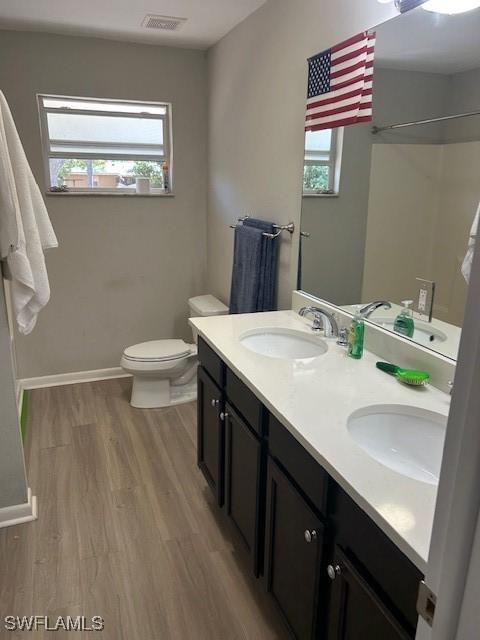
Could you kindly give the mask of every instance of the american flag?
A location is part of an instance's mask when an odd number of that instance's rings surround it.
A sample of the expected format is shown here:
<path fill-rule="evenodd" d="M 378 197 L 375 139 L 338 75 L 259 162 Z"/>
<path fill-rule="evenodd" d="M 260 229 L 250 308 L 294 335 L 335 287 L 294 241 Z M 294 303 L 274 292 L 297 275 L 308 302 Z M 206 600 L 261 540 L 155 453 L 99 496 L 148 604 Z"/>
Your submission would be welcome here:
<path fill-rule="evenodd" d="M 361 122 L 368 122 L 372 120 L 372 101 L 373 67 L 375 43 L 375 33 L 362 32 L 346 41 L 309 59 L 308 89 L 305 130 L 310 131 L 333 128 Z"/>

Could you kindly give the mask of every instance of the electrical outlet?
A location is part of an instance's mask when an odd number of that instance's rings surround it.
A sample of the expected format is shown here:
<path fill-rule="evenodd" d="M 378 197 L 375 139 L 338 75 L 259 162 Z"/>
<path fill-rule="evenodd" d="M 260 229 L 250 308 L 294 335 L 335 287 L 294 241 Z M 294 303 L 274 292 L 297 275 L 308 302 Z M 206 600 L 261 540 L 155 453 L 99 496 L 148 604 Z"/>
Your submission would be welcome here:
<path fill-rule="evenodd" d="M 433 308 L 435 289 L 435 282 L 421 278 L 417 278 L 418 293 L 414 309 L 420 319 L 431 323 L 433 312 Z"/>

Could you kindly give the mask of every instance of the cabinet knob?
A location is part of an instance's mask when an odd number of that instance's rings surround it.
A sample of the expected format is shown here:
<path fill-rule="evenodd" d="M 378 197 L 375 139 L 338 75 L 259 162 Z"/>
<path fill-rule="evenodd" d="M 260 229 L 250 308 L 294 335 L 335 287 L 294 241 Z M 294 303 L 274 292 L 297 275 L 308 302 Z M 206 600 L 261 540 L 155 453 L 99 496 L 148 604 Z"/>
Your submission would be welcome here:
<path fill-rule="evenodd" d="M 214 407 L 218 407 L 220 402 L 218 399 L 212 399 L 211 402 L 211 406 Z"/>
<path fill-rule="evenodd" d="M 332 581 L 335 580 L 336 577 L 341 574 L 341 568 L 338 564 L 334 566 L 330 564 L 327 568 L 327 572 L 329 577 Z"/>
<path fill-rule="evenodd" d="M 306 542 L 309 543 L 316 540 L 317 538 L 317 533 L 315 530 L 311 530 L 311 531 L 307 529 L 304 533 L 304 537 Z"/>
<path fill-rule="evenodd" d="M 226 412 L 221 412 L 220 415 L 220 419 L 221 421 L 225 421 L 229 416 L 230 415 Z"/>

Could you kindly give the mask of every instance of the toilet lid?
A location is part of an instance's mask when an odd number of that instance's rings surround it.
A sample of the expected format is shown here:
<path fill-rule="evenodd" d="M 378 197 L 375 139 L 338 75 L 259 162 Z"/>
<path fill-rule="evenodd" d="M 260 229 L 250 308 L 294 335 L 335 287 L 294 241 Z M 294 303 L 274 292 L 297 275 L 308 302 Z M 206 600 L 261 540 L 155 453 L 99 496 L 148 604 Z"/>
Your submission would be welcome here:
<path fill-rule="evenodd" d="M 164 340 L 150 341 L 134 345 L 124 350 L 124 355 L 127 359 L 139 361 L 164 361 L 178 359 L 186 356 L 191 353 L 190 345 L 179 339 L 166 339 Z"/>

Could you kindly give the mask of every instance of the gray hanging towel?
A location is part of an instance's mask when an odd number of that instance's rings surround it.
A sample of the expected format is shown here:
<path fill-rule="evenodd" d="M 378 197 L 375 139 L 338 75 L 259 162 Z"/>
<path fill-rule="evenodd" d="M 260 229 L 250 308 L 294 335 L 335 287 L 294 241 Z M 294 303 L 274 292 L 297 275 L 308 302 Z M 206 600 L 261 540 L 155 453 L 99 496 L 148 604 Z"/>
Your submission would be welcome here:
<path fill-rule="evenodd" d="M 264 237 L 263 255 L 259 290 L 257 304 L 257 311 L 270 311 L 275 310 L 275 295 L 278 255 L 278 239 L 273 239 Z M 244 224 L 261 230 L 268 233 L 273 234 L 276 232 L 273 223 L 255 218 L 250 217 L 245 219 Z"/>
<path fill-rule="evenodd" d="M 262 256 L 264 241 L 261 230 L 240 224 L 235 227 L 233 264 L 230 301 L 230 314 L 256 312 L 262 265 Z"/>
<path fill-rule="evenodd" d="M 244 219 L 243 225 L 238 225 L 235 229 L 234 259 L 232 277 L 230 313 L 244 313 L 274 310 L 275 289 L 278 253 L 278 246 L 277 241 L 263 236 L 263 232 L 271 233 L 275 232 L 273 224 L 253 218 Z"/>
<path fill-rule="evenodd" d="M 300 232 L 299 243 L 298 261 L 297 278 L 297 290 L 302 290 L 302 279 L 303 257 L 303 240 L 304 236 Z"/>

